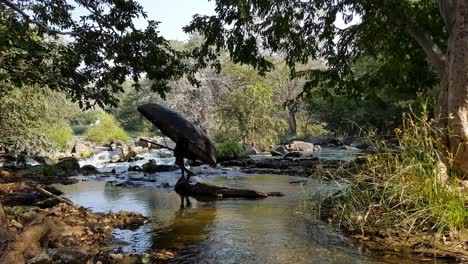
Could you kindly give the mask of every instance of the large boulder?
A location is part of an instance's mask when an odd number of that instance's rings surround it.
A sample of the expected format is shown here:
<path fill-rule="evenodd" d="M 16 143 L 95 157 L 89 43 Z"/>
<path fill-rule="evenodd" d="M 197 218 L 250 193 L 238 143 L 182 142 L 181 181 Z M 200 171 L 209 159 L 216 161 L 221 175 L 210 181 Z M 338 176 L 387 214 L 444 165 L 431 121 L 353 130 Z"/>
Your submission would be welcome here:
<path fill-rule="evenodd" d="M 159 165 L 157 165 L 155 160 L 152 159 L 147 162 L 148 163 L 143 164 L 142 168 L 144 172 L 149 173 L 153 173 L 157 172 L 157 166 Z"/>
<path fill-rule="evenodd" d="M 99 172 L 95 166 L 91 165 L 86 165 L 82 167 L 81 168 L 80 170 L 82 174 L 86 176 L 88 175 L 92 175 L 99 174 Z"/>
<path fill-rule="evenodd" d="M 143 165 L 142 168 L 143 172 L 149 173 L 164 172 L 174 171 L 179 169 L 179 167 L 174 165 L 157 165 L 155 160 L 150 160 L 150 161 Z"/>
<path fill-rule="evenodd" d="M 55 166 L 57 168 L 68 174 L 72 173 L 76 173 L 80 171 L 80 166 L 77 159 L 75 158 L 69 157 L 71 158 L 66 158 L 59 161 Z"/>
<path fill-rule="evenodd" d="M 121 152 L 123 157 L 126 157 L 130 151 L 130 149 L 128 145 L 124 144 L 122 145 L 117 147 L 117 150 L 118 148 Z"/>
<path fill-rule="evenodd" d="M 137 142 L 135 144 L 136 146 L 144 148 L 149 148 L 151 145 L 151 143 L 150 143 L 145 140 L 141 138 L 139 138 Z"/>
<path fill-rule="evenodd" d="M 145 149 L 141 146 L 137 146 L 135 147 L 130 151 L 136 152 L 134 153 L 139 154 L 145 151 Z"/>
<path fill-rule="evenodd" d="M 313 151 L 314 149 L 314 144 L 302 141 L 294 141 L 289 144 L 285 146 L 288 151 Z"/>
<path fill-rule="evenodd" d="M 89 147 L 82 142 L 76 142 L 71 151 L 72 153 L 76 153 L 79 154 L 87 150 Z"/>
<path fill-rule="evenodd" d="M 71 154 L 76 158 L 89 158 L 94 152 L 92 148 L 88 145 L 83 142 L 76 142 L 71 151 Z"/>

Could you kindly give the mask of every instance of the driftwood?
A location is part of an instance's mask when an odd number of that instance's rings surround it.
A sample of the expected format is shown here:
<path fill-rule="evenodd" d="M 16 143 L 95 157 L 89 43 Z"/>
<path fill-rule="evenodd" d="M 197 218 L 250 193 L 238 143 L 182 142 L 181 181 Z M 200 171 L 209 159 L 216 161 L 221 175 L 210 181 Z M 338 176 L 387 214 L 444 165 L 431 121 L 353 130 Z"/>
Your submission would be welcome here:
<path fill-rule="evenodd" d="M 72 206 L 75 206 L 75 204 L 70 201 L 65 199 L 50 192 L 44 189 L 38 185 L 35 186 L 36 190 L 37 190 L 42 193 L 58 200 Z"/>
<path fill-rule="evenodd" d="M 204 183 L 199 183 L 192 184 L 188 182 L 178 182 L 175 187 L 175 190 L 179 193 L 186 196 L 205 196 L 221 198 L 265 198 L 269 196 L 284 196 L 284 194 L 279 192 L 272 192 L 268 193 L 256 191 L 255 190 L 231 188 L 223 186 L 219 186 L 211 185 Z"/>

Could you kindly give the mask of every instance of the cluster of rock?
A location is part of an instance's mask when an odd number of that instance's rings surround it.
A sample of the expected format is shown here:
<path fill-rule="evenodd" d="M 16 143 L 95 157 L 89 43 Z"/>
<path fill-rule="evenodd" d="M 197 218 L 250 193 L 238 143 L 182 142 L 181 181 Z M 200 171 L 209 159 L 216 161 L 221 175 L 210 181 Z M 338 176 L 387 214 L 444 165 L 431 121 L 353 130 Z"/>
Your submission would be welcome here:
<path fill-rule="evenodd" d="M 315 145 L 315 144 L 302 141 L 292 141 L 291 143 L 283 145 L 277 145 L 271 146 L 270 152 L 272 156 L 281 156 L 285 158 L 290 158 L 309 157 L 313 157 L 315 153 L 321 150 L 320 145 Z"/>
<path fill-rule="evenodd" d="M 173 147 L 174 143 L 170 140 L 165 139 L 160 137 L 148 139 L 140 138 L 135 140 L 131 140 L 127 142 L 114 142 L 101 146 L 97 146 L 95 143 L 87 141 L 77 141 L 73 142 L 73 146 L 69 152 L 68 156 L 72 156 L 78 159 L 84 159 L 88 158 L 92 155 L 100 152 L 101 151 L 112 151 L 116 153 L 111 158 L 111 162 L 122 162 L 133 161 L 138 160 L 137 155 L 143 153 L 147 152 L 151 149 L 158 149 L 161 147 L 156 144 L 153 144 L 147 141 L 151 141 L 162 145 L 166 145 L 169 147 Z"/>
<path fill-rule="evenodd" d="M 274 159 L 268 158 L 256 160 L 249 158 L 222 162 L 221 165 L 225 167 L 239 167 L 241 171 L 246 173 L 265 174 L 287 175 L 292 176 L 307 176 L 311 175 L 314 171 L 321 163 L 317 157 L 308 157 L 304 158 L 286 158 Z"/>
<path fill-rule="evenodd" d="M 158 165 L 155 160 L 151 159 L 146 163 L 141 166 L 141 167 L 137 165 L 133 166 L 129 166 L 128 171 L 136 171 L 148 173 L 165 172 L 174 171 L 179 169 L 179 167 L 175 165 Z"/>

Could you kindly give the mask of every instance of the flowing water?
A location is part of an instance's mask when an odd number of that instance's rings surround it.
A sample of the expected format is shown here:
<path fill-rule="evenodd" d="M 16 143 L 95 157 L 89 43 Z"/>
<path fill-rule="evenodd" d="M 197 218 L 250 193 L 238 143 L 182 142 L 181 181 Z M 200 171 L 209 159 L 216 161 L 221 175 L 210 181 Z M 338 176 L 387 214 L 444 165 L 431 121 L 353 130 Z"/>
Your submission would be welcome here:
<path fill-rule="evenodd" d="M 136 230 L 115 230 L 115 235 L 123 251 L 129 252 L 168 249 L 183 249 L 191 253 L 177 263 L 418 263 L 420 259 L 389 256 L 385 257 L 375 255 L 345 238 L 328 225 L 307 214 L 303 186 L 289 183 L 303 178 L 274 175 L 243 174 L 239 171 L 221 168 L 213 169 L 206 167 L 198 168 L 197 179 L 219 185 L 268 191 L 280 191 L 287 194 L 282 197 L 271 197 L 256 200 L 234 199 L 210 200 L 200 201 L 193 198 L 182 198 L 170 188 L 162 188 L 160 182 L 166 182 L 172 187 L 180 172 L 160 173 L 151 177 L 152 181 L 139 181 L 138 187 L 128 188 L 116 187 L 115 183 L 122 179 L 138 178 L 138 173 L 129 173 L 124 169 L 130 164 L 113 164 L 111 168 L 118 168 L 121 172 L 118 176 L 104 177 L 88 177 L 75 185 L 59 186 L 66 196 L 76 203 L 100 212 L 124 210 L 140 212 L 151 219 L 151 223 Z M 322 191 L 333 192 L 343 187 L 336 183 L 323 184 L 309 179 L 309 185 L 322 186 Z M 154 153 L 157 163 L 169 163 L 171 158 L 160 158 Z M 102 162 L 100 170 L 109 170 L 109 165 Z"/>

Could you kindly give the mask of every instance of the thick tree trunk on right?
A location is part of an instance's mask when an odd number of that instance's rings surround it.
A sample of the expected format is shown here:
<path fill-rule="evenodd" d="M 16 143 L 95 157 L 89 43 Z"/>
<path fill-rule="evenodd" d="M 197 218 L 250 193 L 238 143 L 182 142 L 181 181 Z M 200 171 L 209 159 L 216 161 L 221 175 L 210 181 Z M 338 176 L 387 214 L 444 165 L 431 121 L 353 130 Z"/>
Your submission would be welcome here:
<path fill-rule="evenodd" d="M 445 71 L 446 75 L 442 76 L 440 101 L 439 110 L 444 118 L 446 117 L 448 130 L 449 128 L 448 149 L 456 167 L 468 172 L 468 3 L 464 0 L 457 0 L 454 10 L 454 23 L 451 27 L 450 37 L 448 42 L 447 61 Z"/>

